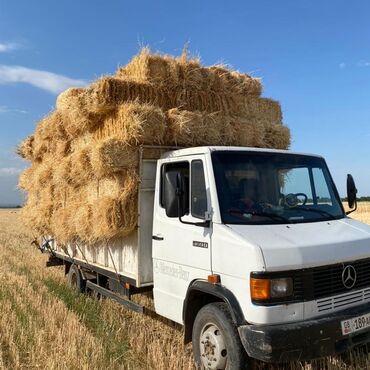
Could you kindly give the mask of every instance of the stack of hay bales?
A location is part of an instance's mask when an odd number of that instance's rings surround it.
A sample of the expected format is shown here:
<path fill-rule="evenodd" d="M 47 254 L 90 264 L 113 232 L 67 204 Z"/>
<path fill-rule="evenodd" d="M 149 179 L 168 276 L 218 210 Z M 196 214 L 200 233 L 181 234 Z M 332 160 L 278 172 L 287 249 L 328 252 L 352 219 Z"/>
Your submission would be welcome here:
<path fill-rule="evenodd" d="M 18 149 L 18 153 L 33 164 L 20 177 L 19 186 L 28 193 L 27 202 L 22 212 L 25 222 L 39 234 L 53 235 L 61 242 L 76 240 L 91 242 L 130 234 L 137 226 L 137 201 L 139 181 L 138 170 L 138 149 L 140 145 L 160 145 L 185 147 L 204 145 L 229 145 L 263 147 L 287 149 L 290 143 L 289 129 L 283 125 L 281 108 L 278 102 L 261 97 L 261 84 L 259 80 L 221 66 L 205 67 L 196 59 L 189 58 L 185 53 L 179 58 L 150 53 L 148 49 L 143 49 L 128 65 L 118 70 L 116 75 L 101 78 L 85 88 L 70 88 L 58 96 L 55 111 L 40 121 L 33 135 L 24 140 Z"/>

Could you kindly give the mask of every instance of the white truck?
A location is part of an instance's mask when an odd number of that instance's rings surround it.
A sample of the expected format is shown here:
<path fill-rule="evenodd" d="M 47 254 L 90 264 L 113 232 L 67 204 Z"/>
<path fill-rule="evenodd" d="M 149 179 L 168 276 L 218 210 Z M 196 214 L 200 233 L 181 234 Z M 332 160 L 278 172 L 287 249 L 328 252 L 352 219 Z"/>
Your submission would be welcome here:
<path fill-rule="evenodd" d="M 64 264 L 69 283 L 82 291 L 91 290 L 113 299 L 129 308 L 145 313 L 145 308 L 130 300 L 132 294 L 152 290 L 156 313 L 184 325 L 185 342 L 192 342 L 195 361 L 204 369 L 246 369 L 251 358 L 269 362 L 283 362 L 316 358 L 342 352 L 370 341 L 370 227 L 347 216 L 325 161 L 322 157 L 285 151 L 237 147 L 198 147 L 165 151 L 159 148 L 142 147 L 140 151 L 140 185 L 138 203 L 139 214 L 137 230 L 129 236 L 91 245 L 74 241 L 63 247 L 51 238 L 45 238 L 41 248 L 50 252 L 48 266 Z M 347 175 L 348 204 L 352 210 L 356 205 L 356 189 L 352 176 Z"/>

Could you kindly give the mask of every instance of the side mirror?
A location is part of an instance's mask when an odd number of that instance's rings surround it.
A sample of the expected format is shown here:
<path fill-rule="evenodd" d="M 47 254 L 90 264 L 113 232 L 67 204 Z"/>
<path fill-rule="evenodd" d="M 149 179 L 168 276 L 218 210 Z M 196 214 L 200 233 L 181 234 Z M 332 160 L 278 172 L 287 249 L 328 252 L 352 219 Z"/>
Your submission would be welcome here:
<path fill-rule="evenodd" d="M 166 215 L 171 218 L 176 218 L 183 217 L 187 213 L 189 200 L 186 182 L 182 173 L 178 171 L 174 170 L 175 171 L 166 171 L 164 178 L 164 200 Z"/>
<path fill-rule="evenodd" d="M 346 213 L 348 214 L 356 210 L 357 208 L 357 197 L 356 199 L 357 193 L 357 189 L 353 178 L 352 175 L 348 174 L 347 177 L 347 195 L 348 205 L 350 209 L 354 209 L 349 212 Z"/>

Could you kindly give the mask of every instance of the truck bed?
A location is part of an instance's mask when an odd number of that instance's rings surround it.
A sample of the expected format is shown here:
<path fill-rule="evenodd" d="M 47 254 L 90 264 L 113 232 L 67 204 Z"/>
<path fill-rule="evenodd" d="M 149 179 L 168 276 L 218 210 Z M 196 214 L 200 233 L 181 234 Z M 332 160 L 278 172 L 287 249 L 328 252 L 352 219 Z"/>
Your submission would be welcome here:
<path fill-rule="evenodd" d="M 52 239 L 49 244 L 57 256 L 63 259 L 83 264 L 97 270 L 102 270 L 108 273 L 118 275 L 124 278 L 132 285 L 136 287 L 141 287 L 152 285 L 153 281 L 152 246 L 152 232 L 154 195 L 157 159 L 166 151 L 173 148 L 166 147 L 142 146 L 139 151 L 140 158 L 139 163 L 140 180 L 138 202 L 138 221 L 136 230 L 129 235 L 124 237 L 119 237 L 106 241 L 89 244 L 81 242 L 72 242 L 62 247 L 56 240 Z"/>

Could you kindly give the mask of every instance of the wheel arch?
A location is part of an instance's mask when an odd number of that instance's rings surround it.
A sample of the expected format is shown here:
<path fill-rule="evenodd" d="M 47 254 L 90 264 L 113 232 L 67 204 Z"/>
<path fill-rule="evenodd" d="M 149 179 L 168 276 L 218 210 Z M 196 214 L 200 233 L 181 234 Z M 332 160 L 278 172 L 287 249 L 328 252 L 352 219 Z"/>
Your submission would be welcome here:
<path fill-rule="evenodd" d="M 195 318 L 200 309 L 207 304 L 215 302 L 222 302 L 226 303 L 231 315 L 233 322 L 236 326 L 240 326 L 246 323 L 244 316 L 238 301 L 233 293 L 228 289 L 220 284 L 213 284 L 203 280 L 195 280 L 189 285 L 183 307 L 183 321 L 185 330 L 184 337 L 184 344 L 191 342 L 193 326 Z"/>

